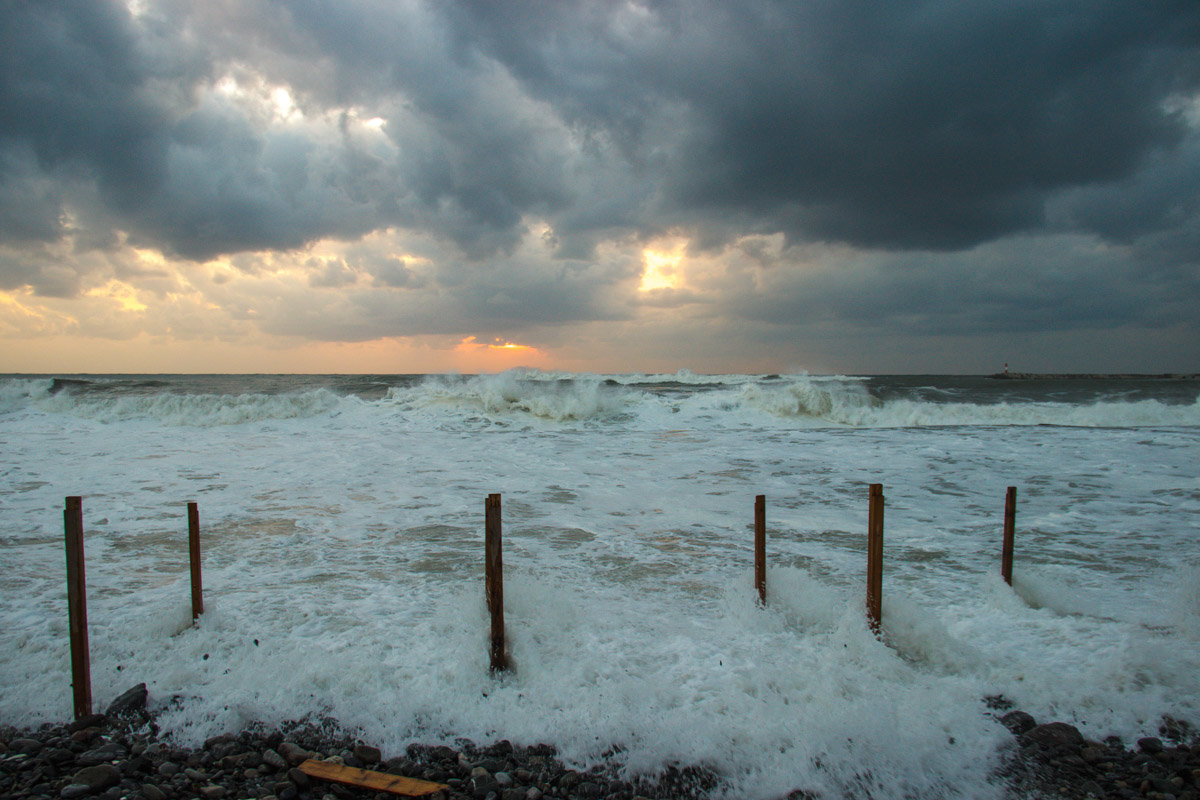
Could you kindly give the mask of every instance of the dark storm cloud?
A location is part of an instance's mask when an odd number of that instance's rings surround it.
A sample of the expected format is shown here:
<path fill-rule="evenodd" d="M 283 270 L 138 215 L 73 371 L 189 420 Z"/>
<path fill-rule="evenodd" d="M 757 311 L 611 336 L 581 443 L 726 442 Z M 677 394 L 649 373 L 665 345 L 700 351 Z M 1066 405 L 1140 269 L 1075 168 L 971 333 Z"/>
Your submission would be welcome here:
<path fill-rule="evenodd" d="M 94 179 L 116 222 L 175 252 L 198 257 L 253 248 L 295 247 L 324 235 L 354 236 L 384 224 L 412 224 L 440 230 L 477 258 L 512 246 L 527 213 L 551 217 L 565 236 L 686 223 L 702 229 L 709 214 L 738 220 L 739 227 L 871 246 L 957 248 L 1042 225 L 1046 200 L 1061 190 L 1120 180 L 1180 145 L 1183 119 L 1163 110 L 1167 99 L 1196 89 L 1200 71 L 1200 8 L 1194 2 L 1034 3 L 661 3 L 470 3 L 417 6 L 388 3 L 248 2 L 224 15 L 187 5 L 163 6 L 135 21 L 120 4 L 12 3 L 0 21 L 5 184 L 21 182 L 23 152 L 33 151 L 45 175 L 75 169 Z M 317 109 L 354 101 L 393 112 L 388 131 L 400 149 L 394 159 L 365 158 L 353 146 L 270 132 L 232 108 L 188 105 L 197 83 L 221 73 L 233 59 L 249 59 L 271 79 L 301 87 Z M 6 212 L 3 227 L 43 238 L 60 228 L 44 191 L 42 209 Z M 1081 227 L 1118 236 L 1130 214 L 1080 214 Z M 623 178 L 616 206 L 605 171 Z"/>
<path fill-rule="evenodd" d="M 1058 189 L 1127 177 L 1152 153 L 1178 145 L 1184 121 L 1163 111 L 1163 102 L 1180 92 L 1194 91 L 1200 78 L 1200 7 L 1191 2 L 1043 3 L 830 2 L 649 4 L 644 16 L 617 4 L 605 15 L 593 4 L 525 4 L 525 15 L 513 14 L 511 4 L 476 3 L 474 36 L 566 115 L 631 142 L 629 151 L 644 158 L 663 185 L 662 210 L 701 216 L 708 210 L 732 211 L 800 238 L 826 238 L 869 246 L 957 248 L 1042 224 L 1044 200 Z M 673 140 L 653 141 L 647 121 L 678 107 L 686 124 Z"/>
<path fill-rule="evenodd" d="M 124 242 L 198 260 L 224 254 L 251 272 L 264 267 L 238 253 L 299 248 L 321 239 L 352 240 L 383 229 L 415 231 L 438 240 L 438 258 L 418 275 L 390 253 L 314 267 L 308 285 L 324 296 L 350 291 L 356 300 L 331 315 L 361 313 L 366 321 L 323 324 L 316 309 L 278 324 L 320 335 L 462 330 L 466 319 L 493 326 L 615 319 L 630 313 L 638 263 L 587 270 L 614 241 L 633 254 L 659 234 L 684 235 L 693 253 L 720 252 L 748 234 L 783 234 L 793 248 L 818 241 L 848 246 L 853 256 L 815 278 L 778 253 L 776 293 L 762 296 L 731 283 L 724 295 L 663 293 L 641 301 L 663 308 L 712 302 L 712 312 L 779 325 L 795 318 L 880 319 L 931 331 L 1067 325 L 1087 319 L 1195 322 L 1200 244 L 1200 110 L 1200 5 L 1193 0 L 1090 3 L 815 0 L 804 2 L 394 2 L 390 0 L 243 0 L 229 3 L 149 2 L 135 15 L 119 2 L 11 2 L 0 13 L 0 235 L 10 251 L 0 262 L 0 285 L 69 295 L 91 262 L 63 261 L 36 247 L 69 241 L 76 252 Z M 223 78 L 269 99 L 272 87 L 286 87 L 293 112 L 219 91 Z M 1073 250 L 1089 234 L 1117 248 L 1099 254 Z M 527 249 L 537 220 L 550 225 L 536 257 Z M 1026 261 L 1008 239 L 1041 249 Z M 865 305 L 856 289 L 874 275 Z M 1009 266 L 988 261 L 999 252 L 1016 260 Z"/>

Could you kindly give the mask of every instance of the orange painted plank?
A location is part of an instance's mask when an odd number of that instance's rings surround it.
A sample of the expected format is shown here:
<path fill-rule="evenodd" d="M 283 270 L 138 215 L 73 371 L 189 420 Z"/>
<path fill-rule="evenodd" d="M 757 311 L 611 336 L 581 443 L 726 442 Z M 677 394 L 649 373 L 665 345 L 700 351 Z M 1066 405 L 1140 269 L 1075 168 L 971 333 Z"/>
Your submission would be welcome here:
<path fill-rule="evenodd" d="M 341 764 L 310 759 L 300 764 L 299 769 L 308 776 L 352 786 L 409 797 L 423 797 L 448 789 L 447 785 L 346 766 Z"/>

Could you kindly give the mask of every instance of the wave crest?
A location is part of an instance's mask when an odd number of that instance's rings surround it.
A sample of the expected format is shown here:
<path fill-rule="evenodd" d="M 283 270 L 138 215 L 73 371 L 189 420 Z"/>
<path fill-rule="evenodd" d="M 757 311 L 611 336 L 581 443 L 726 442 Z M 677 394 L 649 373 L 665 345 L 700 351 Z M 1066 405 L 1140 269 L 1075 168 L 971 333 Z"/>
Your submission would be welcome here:
<path fill-rule="evenodd" d="M 525 417 L 557 422 L 578 422 L 609 418 L 626 412 L 631 398 L 629 392 L 609 385 L 596 376 L 563 378 L 523 369 L 498 374 L 456 378 L 442 377 L 431 378 L 412 388 L 394 388 L 388 393 L 389 400 L 399 403 L 405 410 L 435 413 L 440 411 L 486 417 L 494 421 Z"/>
<path fill-rule="evenodd" d="M 160 394 L 78 398 L 65 391 L 40 399 L 36 405 L 46 411 L 69 414 L 106 423 L 143 419 L 155 420 L 167 426 L 204 427 L 234 425 L 264 420 L 306 418 L 324 415 L 334 410 L 343 400 L 327 389 L 317 389 L 298 393 L 275 395 L 254 394 L 234 395 L 194 394 Z"/>

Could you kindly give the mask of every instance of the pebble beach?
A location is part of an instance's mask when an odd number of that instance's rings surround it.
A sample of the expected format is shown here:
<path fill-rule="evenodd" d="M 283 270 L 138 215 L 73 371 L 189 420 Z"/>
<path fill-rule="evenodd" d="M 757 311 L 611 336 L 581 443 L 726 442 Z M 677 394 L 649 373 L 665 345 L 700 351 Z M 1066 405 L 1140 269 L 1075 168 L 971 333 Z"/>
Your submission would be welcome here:
<path fill-rule="evenodd" d="M 45 724 L 31 731 L 0 725 L 0 796 L 14 800 L 164 800 L 260 798 L 264 800 L 386 800 L 394 795 L 313 779 L 298 767 L 309 758 L 446 785 L 440 800 L 668 800 L 702 800 L 731 797 L 720 773 L 695 765 L 672 766 L 655 775 L 623 776 L 618 752 L 611 753 L 609 761 L 582 771 L 560 761 L 552 744 L 514 744 L 504 739 L 484 745 L 460 738 L 452 745 L 411 743 L 401 753 L 388 753 L 345 732 L 334 720 L 294 722 L 275 730 L 250 730 L 213 737 L 194 749 L 180 746 L 160 734 L 153 714 L 148 711 L 146 685 L 135 686 L 116 700 L 103 712 L 67 724 Z M 1165 719 L 1157 734 L 1126 743 L 1113 736 L 1103 742 L 1089 741 L 1070 723 L 1038 721 L 999 698 L 990 698 L 996 714 L 1014 738 L 1001 768 L 980 779 L 1001 787 L 1007 798 L 1193 800 L 1200 780 L 1200 738 L 1185 724 Z M 827 796 L 798 787 L 779 800 L 820 800 Z"/>

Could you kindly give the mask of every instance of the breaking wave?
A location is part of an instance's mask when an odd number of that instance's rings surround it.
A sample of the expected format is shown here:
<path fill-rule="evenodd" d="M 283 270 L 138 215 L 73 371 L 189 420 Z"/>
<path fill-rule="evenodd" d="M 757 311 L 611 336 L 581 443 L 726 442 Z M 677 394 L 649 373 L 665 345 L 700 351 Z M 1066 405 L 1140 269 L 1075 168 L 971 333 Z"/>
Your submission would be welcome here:
<path fill-rule="evenodd" d="M 287 381 L 256 376 L 214 376 L 209 383 L 193 378 L 186 387 L 169 377 L 105 380 L 70 378 L 11 378 L 0 380 L 0 415 L 22 412 L 67 414 L 104 422 L 144 419 L 171 426 L 203 427 L 328 416 L 350 409 L 371 418 L 434 427 L 532 426 L 553 428 L 720 429 L 765 426 L 779 428 L 889 428 L 955 426 L 1200 427 L 1200 398 L 1185 394 L 1166 399 L 1122 396 L 1116 390 L 1065 400 L 1047 393 L 999 394 L 979 385 L 947 391 L 899 386 L 893 380 L 835 376 L 708 376 L 682 372 L 666 375 L 610 375 L 576 374 L 520 369 L 494 375 L 466 376 L 394 376 L 390 379 L 288 377 Z M 221 390 L 244 388 L 258 391 L 236 393 Z"/>
<path fill-rule="evenodd" d="M 254 394 L 232 395 L 161 394 L 77 397 L 65 391 L 37 399 L 36 404 L 41 411 L 66 414 L 107 423 L 146 419 L 170 426 L 208 427 L 241 424 L 255 421 L 306 418 L 327 414 L 338 407 L 343 399 L 327 389 L 318 389 L 300 393 L 276 395 Z"/>

